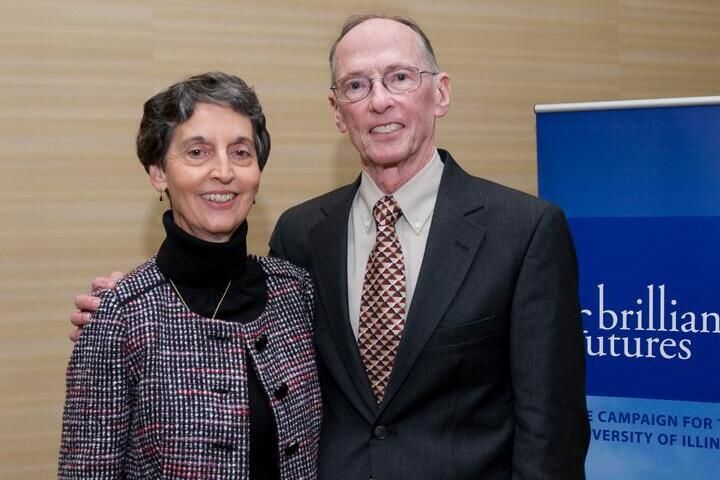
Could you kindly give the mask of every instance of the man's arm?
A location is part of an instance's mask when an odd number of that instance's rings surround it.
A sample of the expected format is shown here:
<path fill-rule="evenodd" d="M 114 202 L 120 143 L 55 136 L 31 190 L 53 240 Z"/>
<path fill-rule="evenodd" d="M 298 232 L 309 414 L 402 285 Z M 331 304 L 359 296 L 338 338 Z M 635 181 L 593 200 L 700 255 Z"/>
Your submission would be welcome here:
<path fill-rule="evenodd" d="M 70 339 L 74 342 L 78 340 L 82 327 L 91 321 L 91 314 L 97 310 L 100 302 L 99 298 L 90 294 L 80 294 L 75 297 L 75 306 L 77 310 L 72 313 L 70 317 L 71 322 L 74 326 L 71 330 L 69 334 Z M 109 277 L 96 277 L 91 284 L 91 292 L 103 289 L 114 289 L 117 282 L 124 277 L 124 273 L 115 271 L 111 273 Z"/>
<path fill-rule="evenodd" d="M 510 331 L 511 369 L 514 397 L 515 431 L 513 451 L 513 479 L 554 479 L 573 480 L 584 479 L 584 463 L 589 441 L 589 424 L 587 415 L 585 393 L 585 359 L 580 308 L 577 291 L 578 278 L 576 257 L 565 217 L 559 208 L 550 205 L 543 213 L 528 246 L 518 278 L 512 306 Z"/>
<path fill-rule="evenodd" d="M 283 239 L 283 222 L 284 214 L 278 218 L 275 226 L 270 238 L 269 243 L 269 256 L 287 259 Z"/>
<path fill-rule="evenodd" d="M 312 216 L 304 215 L 296 207 L 283 213 L 279 218 L 274 229 L 269 242 L 270 250 L 269 255 L 285 259 L 312 272 L 308 242 L 309 232 L 315 222 Z"/>

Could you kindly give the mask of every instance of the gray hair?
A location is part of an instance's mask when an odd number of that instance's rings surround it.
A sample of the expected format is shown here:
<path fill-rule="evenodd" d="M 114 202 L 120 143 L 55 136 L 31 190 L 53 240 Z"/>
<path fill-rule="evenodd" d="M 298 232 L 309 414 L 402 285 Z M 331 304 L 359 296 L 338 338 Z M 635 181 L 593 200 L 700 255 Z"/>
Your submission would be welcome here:
<path fill-rule="evenodd" d="M 145 102 L 143 115 L 136 140 L 137 156 L 147 172 L 152 164 L 164 168 L 164 161 L 175 128 L 190 118 L 197 103 L 211 103 L 228 107 L 249 119 L 253 128 L 253 137 L 260 170 L 264 168 L 270 152 L 270 135 L 266 128 L 266 120 L 258 99 L 253 89 L 237 76 L 215 71 L 193 76 L 175 84 L 155 95 Z"/>
<path fill-rule="evenodd" d="M 382 14 L 362 14 L 348 17 L 342 27 L 339 35 L 333 44 L 330 51 L 329 58 L 331 73 L 331 83 L 335 84 L 336 78 L 336 51 L 339 43 L 351 29 L 368 20 L 375 19 L 384 19 L 394 21 L 402 24 L 413 30 L 417 35 L 424 52 L 425 59 L 428 67 L 434 71 L 438 71 L 439 68 L 431 42 L 419 25 L 412 19 L 408 17 L 398 16 L 390 16 Z"/>

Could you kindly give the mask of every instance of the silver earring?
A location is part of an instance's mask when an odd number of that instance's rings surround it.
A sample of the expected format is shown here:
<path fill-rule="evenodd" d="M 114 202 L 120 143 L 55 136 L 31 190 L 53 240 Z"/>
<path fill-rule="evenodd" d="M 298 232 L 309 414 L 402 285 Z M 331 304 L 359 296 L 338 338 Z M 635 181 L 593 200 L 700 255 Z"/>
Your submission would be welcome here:
<path fill-rule="evenodd" d="M 162 191 L 160 192 L 159 201 L 162 202 L 163 202 L 163 193 Z"/>

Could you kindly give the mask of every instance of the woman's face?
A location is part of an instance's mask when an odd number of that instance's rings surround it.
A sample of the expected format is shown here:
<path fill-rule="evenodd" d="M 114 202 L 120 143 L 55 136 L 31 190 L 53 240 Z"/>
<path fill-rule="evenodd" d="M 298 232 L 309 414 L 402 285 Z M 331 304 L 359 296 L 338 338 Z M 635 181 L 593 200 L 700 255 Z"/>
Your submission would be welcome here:
<path fill-rule="evenodd" d="M 165 159 L 164 169 L 151 165 L 149 173 L 154 189 L 161 191 L 168 189 L 171 199 L 175 223 L 186 232 L 200 239 L 213 242 L 226 242 L 245 219 L 257 194 L 261 175 L 253 138 L 253 127 L 249 119 L 228 107 L 207 103 L 197 103 L 190 118 L 175 128 Z"/>

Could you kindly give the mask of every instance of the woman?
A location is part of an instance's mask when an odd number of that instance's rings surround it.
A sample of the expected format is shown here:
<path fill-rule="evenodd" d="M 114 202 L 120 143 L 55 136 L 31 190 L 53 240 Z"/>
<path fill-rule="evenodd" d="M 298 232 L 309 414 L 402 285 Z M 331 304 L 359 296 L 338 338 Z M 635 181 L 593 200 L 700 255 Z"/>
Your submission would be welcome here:
<path fill-rule="evenodd" d="M 256 94 L 239 78 L 218 72 L 190 77 L 147 100 L 137 139 L 137 153 L 155 189 L 168 197 L 172 209 L 163 214 L 166 237 L 156 256 L 134 270 L 112 290 L 100 291 L 101 303 L 93 321 L 83 329 L 69 363 L 58 478 L 207 478 L 300 479 L 315 478 L 321 407 L 312 340 L 313 294 L 308 273 L 283 260 L 246 256 L 247 215 L 257 194 L 261 173 L 269 154 L 270 139 Z"/>

